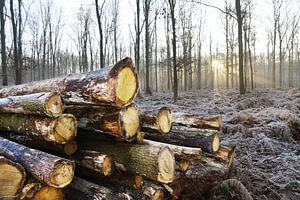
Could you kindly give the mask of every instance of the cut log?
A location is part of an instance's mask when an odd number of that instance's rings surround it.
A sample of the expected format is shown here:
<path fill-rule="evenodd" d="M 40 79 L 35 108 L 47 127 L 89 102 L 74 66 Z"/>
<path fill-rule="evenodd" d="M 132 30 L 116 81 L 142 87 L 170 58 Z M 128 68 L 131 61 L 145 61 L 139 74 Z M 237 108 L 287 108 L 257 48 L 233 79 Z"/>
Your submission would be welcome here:
<path fill-rule="evenodd" d="M 76 153 L 72 158 L 75 162 L 78 165 L 87 168 L 91 170 L 102 174 L 105 176 L 110 176 L 114 168 L 114 163 L 113 158 L 109 155 L 101 153 L 96 151 L 84 150 L 80 150 L 76 152 Z"/>
<path fill-rule="evenodd" d="M 142 178 L 141 176 L 128 174 L 128 173 L 117 172 L 108 177 L 90 170 L 84 168 L 80 168 L 77 172 L 79 176 L 87 178 L 95 183 L 103 185 L 116 190 L 124 192 L 129 194 L 136 199 L 158 199 L 156 200 L 165 199 L 162 197 L 166 197 L 166 191 L 163 187 L 158 184 L 153 183 L 153 182 Z"/>
<path fill-rule="evenodd" d="M 220 115 L 214 116 L 204 116 L 191 114 L 179 113 L 173 113 L 173 122 L 174 124 L 186 126 L 193 127 L 201 129 L 208 129 L 217 130 L 221 130 L 222 126 L 222 120 Z"/>
<path fill-rule="evenodd" d="M 66 188 L 66 199 L 79 200 L 84 200 L 82 199 L 89 200 L 97 200 L 101 199 L 106 200 L 129 200 L 133 199 L 132 197 L 127 194 L 115 191 L 106 187 L 95 184 L 82 179 L 75 176 L 72 182 L 68 188 Z"/>
<path fill-rule="evenodd" d="M 130 103 L 136 97 L 138 90 L 138 80 L 136 71 L 130 58 L 125 58 L 117 63 L 112 67 L 107 67 L 97 71 L 90 72 L 82 74 L 71 75 L 45 80 L 7 87 L 0 89 L 0 97 L 14 96 L 28 94 L 43 92 L 50 92 L 54 91 L 62 95 L 63 99 L 66 104 L 100 104 L 121 107 Z"/>
<path fill-rule="evenodd" d="M 44 185 L 35 193 L 32 199 L 33 200 L 63 200 L 64 198 L 64 193 L 62 189 L 61 188 L 57 188 L 46 185 Z"/>
<path fill-rule="evenodd" d="M 21 165 L 10 160 L 2 156 L 0 156 L 0 199 L 16 199 L 19 195 L 19 194 L 22 189 L 26 176 L 25 170 Z"/>
<path fill-rule="evenodd" d="M 61 144 L 64 144 L 74 139 L 76 135 L 77 128 L 76 123 L 76 119 L 73 115 L 69 114 L 64 114 L 57 118 L 52 118 L 33 115 L 14 114 L 8 113 L 2 113 L 0 116 L 0 130 L 8 131 L 12 131 L 17 133 L 36 136 L 47 141 L 50 141 Z"/>
<path fill-rule="evenodd" d="M 177 145 L 182 146 L 193 147 L 202 149 L 202 151 L 211 152 L 215 152 L 218 150 L 220 143 L 219 133 L 218 132 L 213 130 L 209 130 L 193 129 L 193 128 L 173 126 L 173 127 L 172 131 L 168 134 L 157 134 L 146 132 L 145 133 L 145 138 L 148 139 L 161 142 Z"/>
<path fill-rule="evenodd" d="M 34 136 L 20 135 L 12 133 L 8 133 L 3 136 L 10 140 L 29 147 L 32 148 L 38 149 L 40 150 L 53 152 L 60 153 L 67 155 L 71 155 L 75 153 L 77 149 L 77 145 L 76 141 L 73 140 L 68 142 L 69 143 L 62 144 L 46 141 Z"/>
<path fill-rule="evenodd" d="M 62 189 L 61 188 L 57 188 L 46 185 L 44 185 L 41 183 L 35 180 L 30 179 L 28 182 L 23 188 L 22 190 L 22 194 L 20 198 L 22 200 L 30 200 L 63 200 L 64 198 L 64 194 Z"/>
<path fill-rule="evenodd" d="M 66 112 L 75 115 L 77 119 L 79 128 L 91 130 L 112 135 L 119 138 L 129 141 L 133 140 L 140 128 L 140 125 L 138 111 L 135 105 L 133 104 L 128 106 L 121 109 L 118 109 L 114 107 L 102 106 L 86 106 L 70 105 L 66 107 Z"/>
<path fill-rule="evenodd" d="M 183 146 L 174 145 L 170 144 L 164 143 L 148 140 L 144 139 L 146 140 L 143 140 L 143 143 L 148 145 L 160 147 L 165 146 L 169 148 L 173 151 L 175 158 L 177 161 L 184 160 L 200 160 L 202 152 L 200 148 L 195 148 Z"/>
<path fill-rule="evenodd" d="M 211 166 L 217 166 L 221 168 L 231 168 L 232 164 L 235 154 L 235 148 L 237 147 L 233 147 L 221 146 L 220 147 L 217 152 L 213 153 L 215 154 L 204 153 L 201 159 L 204 162 L 208 165 Z"/>
<path fill-rule="evenodd" d="M 61 96 L 55 93 L 34 93 L 36 94 L 32 94 L 20 96 L 10 96 L 5 98 L 1 98 L 0 101 L 0 112 L 10 113 L 33 114 L 42 115 L 52 117 L 57 117 L 61 116 L 64 110 L 64 104 L 62 100 Z"/>
<path fill-rule="evenodd" d="M 0 137 L 0 154 L 16 162 L 21 164 L 34 178 L 51 186 L 60 188 L 64 187 L 70 183 L 73 177 L 74 173 L 74 162 L 37 150 L 28 148 L 24 146 L 8 140 L 4 138 Z"/>
<path fill-rule="evenodd" d="M 168 147 L 162 146 L 158 147 L 158 146 L 145 145 L 128 143 L 120 142 L 108 141 L 100 140 L 95 142 L 91 141 L 87 141 L 80 140 L 78 143 L 79 148 L 83 149 L 99 151 L 113 156 L 116 162 L 120 163 L 125 166 L 128 173 L 140 175 L 155 181 L 166 183 L 172 182 L 174 178 L 175 166 L 175 159 L 172 151 Z"/>
<path fill-rule="evenodd" d="M 189 169 L 184 175 L 190 180 L 185 185 L 183 197 L 185 199 L 193 199 L 198 194 L 195 192 L 203 193 L 207 193 L 211 189 L 224 180 L 228 178 L 235 152 L 235 148 L 227 147 L 222 147 L 214 154 L 203 154 L 200 162 L 194 165 L 191 165 Z"/>
<path fill-rule="evenodd" d="M 172 127 L 172 116 L 171 109 L 167 107 L 163 107 L 159 109 L 149 108 L 142 108 L 141 110 L 140 117 L 142 124 L 141 129 L 142 131 L 160 133 L 162 134 L 169 133 Z"/>

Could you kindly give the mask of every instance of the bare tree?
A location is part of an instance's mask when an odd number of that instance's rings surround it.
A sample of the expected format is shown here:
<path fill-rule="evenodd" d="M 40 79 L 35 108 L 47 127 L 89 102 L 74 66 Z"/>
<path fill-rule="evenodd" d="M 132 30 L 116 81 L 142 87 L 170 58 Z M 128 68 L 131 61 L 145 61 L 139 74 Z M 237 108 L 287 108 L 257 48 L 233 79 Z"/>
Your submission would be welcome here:
<path fill-rule="evenodd" d="M 246 90 L 244 84 L 244 78 L 243 61 L 243 40 L 242 35 L 243 19 L 241 11 L 241 7 L 240 0 L 237 0 L 235 1 L 236 7 L 237 22 L 238 26 L 238 37 L 239 55 L 239 86 L 240 94 L 245 94 Z"/>
<path fill-rule="evenodd" d="M 274 24 L 273 31 L 273 35 L 272 42 L 273 40 L 272 53 L 272 87 L 274 88 L 277 86 L 275 85 L 276 79 L 276 49 L 277 33 L 277 29 L 280 17 L 280 11 L 282 4 L 282 0 L 272 0 L 273 10 L 273 26 Z"/>
<path fill-rule="evenodd" d="M 170 8 L 170 12 L 172 27 L 172 37 L 173 55 L 173 75 L 174 85 L 173 89 L 174 95 L 174 99 L 175 103 L 177 101 L 178 93 L 178 88 L 177 71 L 177 63 L 176 46 L 176 19 L 175 14 L 176 0 L 168 0 L 168 3 Z"/>
<path fill-rule="evenodd" d="M 96 10 L 97 19 L 99 31 L 100 37 L 100 64 L 101 68 L 105 67 L 105 61 L 104 52 L 104 48 L 103 44 L 104 40 L 102 24 L 102 21 L 103 9 L 105 2 L 105 0 L 103 0 L 102 4 L 99 10 L 99 5 L 98 0 L 95 0 Z"/>
<path fill-rule="evenodd" d="M 1 55 L 2 73 L 2 78 L 3 78 L 2 82 L 3 86 L 7 86 L 8 85 L 7 72 L 7 58 L 6 51 L 5 26 L 5 0 L 1 0 L 0 3 L 0 14 L 1 32 Z"/>
<path fill-rule="evenodd" d="M 146 91 L 144 91 L 148 94 L 151 94 L 150 81 L 150 18 L 150 9 L 152 0 L 144 0 L 144 12 L 145 30 L 145 55 L 146 79 Z"/>

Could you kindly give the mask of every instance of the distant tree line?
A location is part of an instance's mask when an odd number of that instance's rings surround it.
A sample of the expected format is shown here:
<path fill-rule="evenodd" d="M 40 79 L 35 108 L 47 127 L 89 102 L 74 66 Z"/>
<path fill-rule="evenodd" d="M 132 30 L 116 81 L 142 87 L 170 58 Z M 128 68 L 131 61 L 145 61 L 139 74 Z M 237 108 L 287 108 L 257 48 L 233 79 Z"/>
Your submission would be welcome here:
<path fill-rule="evenodd" d="M 238 89 L 242 95 L 248 90 L 257 87 L 284 88 L 293 87 L 300 87 L 300 41 L 299 26 L 300 14 L 296 8 L 300 6 L 299 0 L 268 0 L 272 14 L 265 21 L 265 34 L 268 39 L 263 53 L 257 53 L 257 35 L 254 0 L 224 0 L 223 7 L 217 7 L 211 1 L 193 0 L 129 0 L 131 9 L 125 12 L 132 12 L 134 16 L 133 22 L 129 22 L 129 35 L 125 35 L 121 25 L 120 0 L 93 0 L 92 4 L 84 5 L 78 8 L 71 24 L 66 24 L 64 18 L 64 11 L 62 7 L 53 6 L 52 0 L 17 0 L 0 0 L 1 56 L 1 79 L 2 85 L 19 84 L 26 82 L 45 79 L 72 73 L 79 73 L 98 69 L 113 64 L 127 55 L 133 58 L 140 78 L 141 88 L 144 92 L 150 94 L 154 91 L 173 91 L 175 101 L 178 96 L 178 92 L 194 89 L 215 89 L 219 88 Z M 220 25 L 224 27 L 224 41 L 221 45 L 214 41 L 214 33 L 207 34 L 208 27 L 217 25 L 207 23 L 207 10 L 216 12 L 220 19 Z"/>

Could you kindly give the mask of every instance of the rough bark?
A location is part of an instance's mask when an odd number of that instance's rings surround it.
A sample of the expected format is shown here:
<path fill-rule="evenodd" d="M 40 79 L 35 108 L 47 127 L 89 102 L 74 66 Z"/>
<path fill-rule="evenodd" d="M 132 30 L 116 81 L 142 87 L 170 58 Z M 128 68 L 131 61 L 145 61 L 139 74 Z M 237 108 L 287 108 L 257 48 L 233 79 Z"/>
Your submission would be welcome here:
<path fill-rule="evenodd" d="M 173 113 L 173 123 L 179 125 L 193 127 L 201 129 L 208 129 L 217 130 L 221 130 L 222 126 L 222 120 L 220 115 L 214 116 L 204 116 L 192 114 L 177 113 Z"/>
<path fill-rule="evenodd" d="M 72 156 L 72 158 L 75 162 L 78 165 L 89 169 L 98 173 L 100 173 L 104 175 L 105 176 L 110 176 L 114 169 L 114 161 L 112 157 L 112 156 L 95 151 L 85 150 L 78 150 L 74 156 Z"/>
<path fill-rule="evenodd" d="M 219 151 L 214 155 L 205 155 L 204 153 L 201 159 L 202 161 L 196 164 L 191 166 L 189 170 L 184 174 L 189 180 L 190 183 L 186 183 L 184 187 L 184 193 L 181 198 L 188 199 L 194 199 L 195 196 L 197 196 L 196 192 L 204 194 L 206 193 L 215 186 L 219 183 L 228 178 L 231 167 L 231 164 L 234 157 L 235 148 L 225 147 L 220 147 L 220 151 Z"/>
<path fill-rule="evenodd" d="M 12 160 L 12 161 L 20 163 L 34 178 L 51 186 L 59 188 L 64 187 L 70 183 L 73 177 L 74 173 L 74 162 L 59 157 L 26 147 L 10 141 L 1 137 L 0 138 L 0 154 Z"/>
<path fill-rule="evenodd" d="M 140 114 L 141 124 L 142 122 L 141 129 L 142 131 L 146 131 L 150 132 L 161 133 L 159 134 L 169 133 L 172 127 L 172 116 L 171 109 L 167 107 L 163 107 L 159 109 L 156 109 L 152 107 L 148 108 L 142 108 Z"/>
<path fill-rule="evenodd" d="M 79 171 L 76 172 L 80 174 L 79 176 L 88 178 L 90 180 L 98 184 L 100 184 L 126 193 L 129 194 L 136 199 L 159 199 L 157 200 L 164 199 L 165 196 L 166 198 L 166 191 L 163 187 L 148 180 L 144 179 L 140 176 L 136 175 L 132 175 L 127 173 L 117 172 L 108 177 L 94 172 L 90 170 L 87 170 L 83 169 Z"/>
<path fill-rule="evenodd" d="M 175 165 L 175 159 L 172 151 L 168 147 L 162 146 L 160 147 L 148 145 L 135 144 L 129 143 L 99 140 L 97 142 L 80 140 L 82 141 L 78 141 L 79 148 L 90 150 L 93 150 L 109 154 L 113 156 L 116 162 L 121 163 L 125 168 L 128 173 L 140 175 L 152 180 L 164 183 L 168 183 L 173 181 L 174 177 Z"/>
<path fill-rule="evenodd" d="M 69 114 L 64 114 L 58 118 L 53 118 L 31 115 L 24 115 L 18 114 L 4 113 L 0 115 L 0 130 L 11 131 L 22 134 L 36 136 L 44 140 L 49 141 L 56 142 L 54 143 L 64 144 L 74 139 L 76 135 L 77 130 L 76 119 L 73 115 Z"/>
<path fill-rule="evenodd" d="M 90 72 L 83 74 L 77 74 L 50 79 L 37 82 L 33 82 L 16 86 L 7 87 L 0 89 L 0 97 L 14 96 L 28 94 L 43 92 L 56 92 L 61 94 L 65 103 L 68 104 L 100 104 L 121 107 L 128 104 L 136 97 L 138 89 L 138 80 L 136 72 L 131 59 L 129 58 L 125 58 L 111 67 L 107 67 L 97 71 Z"/>
<path fill-rule="evenodd" d="M 86 106 L 70 105 L 66 107 L 66 112 L 74 114 L 77 118 L 79 128 L 91 130 L 109 134 L 118 138 L 124 139 L 130 141 L 136 137 L 136 135 L 140 128 L 140 124 L 139 120 L 138 111 L 134 104 L 129 106 L 118 109 L 114 107 L 94 106 Z"/>
<path fill-rule="evenodd" d="M 0 198 L 9 199 L 14 199 L 19 196 L 19 194 L 21 191 L 26 178 L 26 175 L 25 170 L 21 165 L 10 160 L 2 156 L 0 156 Z"/>
<path fill-rule="evenodd" d="M 194 148 L 183 146 L 174 145 L 165 143 L 157 142 L 145 139 L 144 141 L 143 139 L 143 143 L 148 145 L 160 147 L 163 146 L 165 146 L 169 148 L 173 151 L 175 158 L 177 161 L 184 160 L 188 160 L 186 161 L 192 160 L 200 160 L 202 154 L 202 150 L 199 148 Z"/>
<path fill-rule="evenodd" d="M 132 197 L 127 194 L 115 191 L 106 187 L 95 184 L 91 182 L 89 182 L 80 178 L 74 177 L 73 181 L 72 182 L 65 192 L 66 194 L 66 199 L 79 200 L 85 199 L 94 200 L 102 199 L 105 200 L 129 200 L 133 199 Z"/>
<path fill-rule="evenodd" d="M 6 38 L 5 31 L 5 16 L 4 12 L 5 6 L 5 0 L 1 0 L 0 3 L 0 22 L 1 30 L 0 34 L 1 40 L 1 59 L 2 77 L 2 84 L 3 86 L 7 86 L 8 85 L 7 68 L 7 62 L 6 45 L 6 41 L 5 36 Z"/>
<path fill-rule="evenodd" d="M 6 138 L 10 140 L 29 147 L 32 148 L 38 149 L 43 151 L 47 151 L 59 153 L 67 155 L 71 155 L 75 153 L 77 149 L 77 145 L 76 141 L 73 140 L 69 142 L 64 144 L 60 144 L 43 140 L 42 140 L 37 137 L 33 136 L 21 135 L 10 133 L 4 135 Z"/>
<path fill-rule="evenodd" d="M 215 152 L 218 150 L 220 141 L 219 135 L 217 131 L 207 130 L 194 129 L 192 128 L 180 126 L 173 126 L 173 130 L 168 134 L 161 135 L 152 133 L 145 132 L 145 139 L 147 139 L 176 145 L 183 146 L 200 148 L 203 150 L 201 151 L 210 152 Z"/>
<path fill-rule="evenodd" d="M 62 99 L 59 94 L 53 93 L 34 93 L 36 94 L 32 94 L 20 96 L 12 96 L 0 99 L 0 112 L 11 113 L 34 114 L 47 116 L 52 117 L 57 117 L 61 116 L 64 110 L 64 102 L 63 104 Z"/>

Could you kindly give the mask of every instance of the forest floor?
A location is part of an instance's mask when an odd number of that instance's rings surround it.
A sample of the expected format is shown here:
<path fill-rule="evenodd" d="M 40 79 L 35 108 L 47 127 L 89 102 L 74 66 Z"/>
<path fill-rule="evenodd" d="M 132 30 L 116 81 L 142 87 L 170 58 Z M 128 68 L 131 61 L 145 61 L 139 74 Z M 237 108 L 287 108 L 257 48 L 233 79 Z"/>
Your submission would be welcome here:
<path fill-rule="evenodd" d="M 166 105 L 170 106 L 174 110 L 191 114 L 196 113 L 206 115 L 212 115 L 221 114 L 223 122 L 221 135 L 222 143 L 230 146 L 237 145 L 236 155 L 233 167 L 230 173 L 230 177 L 238 180 L 243 183 L 254 199 L 300 199 L 300 93 L 300 89 L 292 89 L 285 91 L 262 89 L 257 89 L 240 96 L 237 91 L 229 90 L 210 91 L 206 90 L 198 90 L 180 93 L 178 101 L 174 104 L 172 93 L 155 93 L 151 96 L 145 96 L 137 98 L 138 103 L 148 105 L 158 106 Z M 238 194 L 231 193 L 231 199 L 239 199 Z M 224 196 L 219 195 L 213 199 L 224 199 Z"/>

